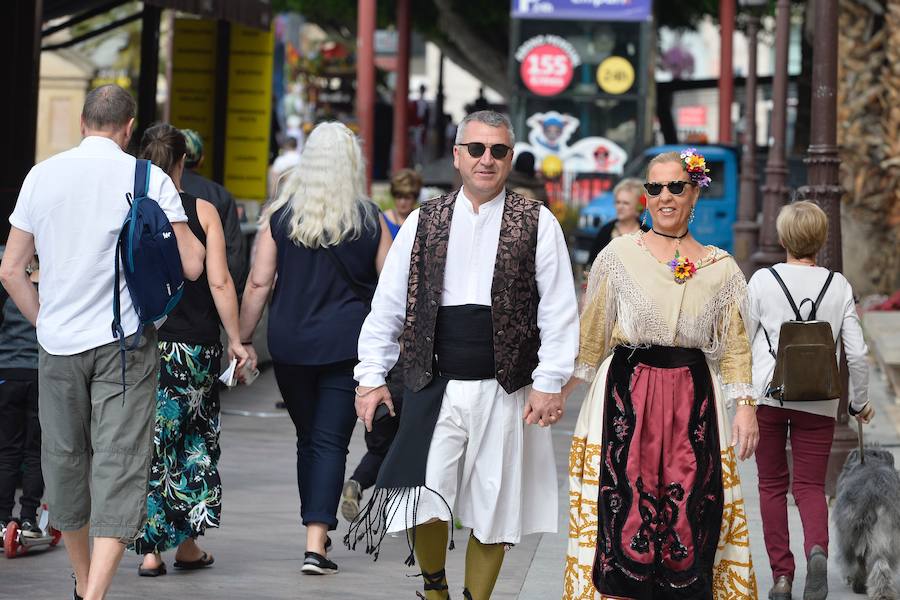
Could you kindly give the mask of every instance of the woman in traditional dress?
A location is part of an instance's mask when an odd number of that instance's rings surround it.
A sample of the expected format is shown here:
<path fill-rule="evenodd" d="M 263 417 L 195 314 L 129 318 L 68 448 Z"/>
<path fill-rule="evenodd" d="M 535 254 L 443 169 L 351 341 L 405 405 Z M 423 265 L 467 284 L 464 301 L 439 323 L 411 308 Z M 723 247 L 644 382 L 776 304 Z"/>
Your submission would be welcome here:
<path fill-rule="evenodd" d="M 141 155 L 166 171 L 179 191 L 190 229 L 206 248 L 205 270 L 196 281 L 186 281 L 181 300 L 158 331 L 160 360 L 154 444 L 147 501 L 147 522 L 132 548 L 144 557 L 138 572 L 140 576 L 156 577 L 167 573 L 160 553 L 176 547 L 174 567 L 190 571 L 211 566 L 215 560 L 195 542 L 209 528 L 219 528 L 223 488 L 217 466 L 219 458 L 220 407 L 217 383 L 223 349 L 220 340 L 220 323 L 228 336 L 227 358 L 239 360 L 239 367 L 248 359 L 248 352 L 241 344 L 238 332 L 238 303 L 234 284 L 228 269 L 223 225 L 213 204 L 183 192 L 181 180 L 187 150 L 185 136 L 170 124 L 157 124 L 147 129 L 142 138 Z"/>
<path fill-rule="evenodd" d="M 691 149 L 659 155 L 650 162 L 646 190 L 653 227 L 650 232 L 637 232 L 616 238 L 601 252 L 592 267 L 581 320 L 581 347 L 574 377 L 566 392 L 582 381 L 593 382 L 578 419 L 570 457 L 570 535 L 563 599 L 756 599 L 756 588 L 735 453 L 743 460 L 754 454 L 758 436 L 751 382 L 750 349 L 742 315 L 747 299 L 747 285 L 734 260 L 723 250 L 696 242 L 688 230 L 701 189 L 710 183 L 704 158 Z M 725 404 L 738 404 L 729 437 Z"/>

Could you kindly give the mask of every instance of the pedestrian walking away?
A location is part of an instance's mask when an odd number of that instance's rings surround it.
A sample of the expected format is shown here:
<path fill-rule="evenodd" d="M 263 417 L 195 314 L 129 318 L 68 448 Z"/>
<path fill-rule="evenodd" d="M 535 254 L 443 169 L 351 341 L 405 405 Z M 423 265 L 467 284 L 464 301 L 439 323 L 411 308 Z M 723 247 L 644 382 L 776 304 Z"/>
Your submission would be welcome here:
<path fill-rule="evenodd" d="M 395 436 L 399 425 L 399 418 L 402 408 L 403 381 L 398 369 L 394 369 L 388 376 L 387 382 L 391 395 L 395 416 L 386 414 L 373 422 L 372 430 L 365 432 L 364 437 L 367 451 L 342 490 L 341 503 L 341 512 L 344 518 L 352 522 L 359 513 L 363 491 L 371 487 L 375 484 L 381 466 Z M 401 169 L 391 178 L 391 195 L 394 200 L 394 207 L 385 211 L 382 217 L 385 221 L 392 238 L 395 238 L 401 227 L 412 212 L 418 205 L 418 200 L 422 187 L 422 180 L 420 175 L 412 169 Z"/>
<path fill-rule="evenodd" d="M 277 384 L 297 432 L 297 474 L 302 522 L 307 527 L 306 550 L 302 572 L 310 575 L 335 574 L 339 567 L 327 557 L 330 546 L 328 532 L 337 528 L 337 511 L 343 485 L 348 448 L 355 423 L 352 369 L 357 360 L 356 341 L 369 308 L 378 276 L 392 240 L 376 206 L 365 197 L 364 165 L 358 140 L 344 124 L 333 122 L 319 124 L 308 137 L 301 162 L 284 180 L 278 196 L 262 214 L 257 249 L 241 308 L 240 331 L 243 341 L 248 344 L 272 290 L 267 337 Z M 252 347 L 248 347 L 254 367 L 256 359 Z"/>
<path fill-rule="evenodd" d="M 404 406 L 397 435 L 381 468 L 373 496 L 351 527 L 346 540 L 352 547 L 361 540 L 376 557 L 385 534 L 407 530 L 410 548 L 409 565 L 419 562 L 427 600 L 447 599 L 450 593 L 445 567 L 448 539 L 454 516 L 470 530 L 462 595 L 471 600 L 490 599 L 507 547 L 518 543 L 526 534 L 557 531 L 557 487 L 550 429 L 563 413 L 561 389 L 572 373 L 577 345 L 577 310 L 572 274 L 562 230 L 551 212 L 540 203 L 504 189 L 512 164 L 513 128 L 507 117 L 489 110 L 469 114 L 459 126 L 453 161 L 464 183 L 460 189 L 425 203 L 406 220 L 391 249 L 359 341 L 357 413 L 370 431 L 378 405 L 393 403 L 384 378 L 397 361 L 405 381 Z"/>
<path fill-rule="evenodd" d="M 828 509 L 825 493 L 825 481 L 839 403 L 839 395 L 813 397 L 804 401 L 791 401 L 772 389 L 783 323 L 791 321 L 827 322 L 827 337 L 836 342 L 815 365 L 806 361 L 799 367 L 782 366 L 796 372 L 804 371 L 821 380 L 836 378 L 839 349 L 843 346 L 849 370 L 849 413 L 867 424 L 875 412 L 868 400 L 868 353 L 850 284 L 842 275 L 816 265 L 816 256 L 825 242 L 828 231 L 828 217 L 816 203 L 801 201 L 782 207 L 776 222 L 779 239 L 786 252 L 786 262 L 756 272 L 749 281 L 750 303 L 748 330 L 752 346 L 754 394 L 760 404 L 757 413 L 760 431 L 760 445 L 756 458 L 759 476 L 760 506 L 764 538 L 775 585 L 769 593 L 770 600 L 790 600 L 795 572 L 795 565 L 789 538 L 787 492 L 791 488 L 802 519 L 805 552 L 808 564 L 803 600 L 823 600 L 827 597 Z M 790 438 L 792 465 L 788 465 L 786 447 Z"/>
<path fill-rule="evenodd" d="M 203 140 L 199 133 L 191 129 L 182 129 L 186 142 L 185 166 L 182 176 L 182 191 L 212 203 L 218 211 L 224 232 L 226 248 L 228 268 L 239 296 L 242 294 L 249 269 L 245 239 L 241 229 L 236 202 L 233 196 L 224 186 L 201 175 L 198 171 L 203 165 L 206 159 Z"/>
<path fill-rule="evenodd" d="M 50 513 L 50 525 L 61 531 L 75 575 L 75 598 L 103 600 L 127 544 L 137 536 L 144 523 L 155 406 L 157 365 L 156 329 L 146 325 L 140 339 L 134 339 L 140 323 L 128 286 L 121 280 L 118 292 L 122 334 L 128 350 L 124 361 L 112 327 L 119 233 L 130 209 L 129 200 L 135 189 L 136 159 L 124 152 L 131 138 L 136 106 L 131 94 L 116 85 L 104 85 L 87 93 L 81 117 L 82 143 L 34 166 L 24 181 L 10 221 L 12 226 L 0 269 L 0 280 L 23 315 L 36 326 L 39 349 L 39 412 L 42 435 L 42 467 Z M 202 273 L 205 250 L 188 227 L 178 193 L 170 178 L 157 167 L 150 167 L 146 195 L 155 200 L 171 223 L 185 278 L 194 280 Z M 40 249 L 41 277 L 39 296 L 24 269 L 33 258 L 36 247 Z"/>
<path fill-rule="evenodd" d="M 592 265 L 581 321 L 581 342 L 575 378 L 567 387 L 566 394 L 581 380 L 592 383 L 576 424 L 570 455 L 570 527 L 563 600 L 582 598 L 755 600 L 757 596 L 737 461 L 752 456 L 758 437 L 751 378 L 750 348 L 741 310 L 747 299 L 747 283 L 733 258 L 718 247 L 700 245 L 691 235 L 690 226 L 701 189 L 710 184 L 704 158 L 692 149 L 658 155 L 650 161 L 645 187 L 653 230 L 613 238 Z M 727 422 L 726 402 L 738 404 L 731 428 Z"/>
<path fill-rule="evenodd" d="M 18 526 L 22 536 L 33 539 L 42 537 L 43 533 L 38 524 L 37 512 L 44 490 L 44 485 L 40 462 L 41 436 L 38 414 L 38 345 L 35 328 L 8 298 L 5 289 L 0 288 L 0 530 L 5 531 L 7 524 L 13 521 L 13 512 L 16 489 L 21 474 L 22 488 Z M 37 258 L 25 268 L 31 281 L 37 285 Z"/>
<path fill-rule="evenodd" d="M 227 360 L 238 359 L 237 370 L 243 366 L 249 355 L 240 342 L 238 326 L 238 300 L 227 264 L 225 238 L 218 212 L 212 204 L 182 191 L 181 181 L 186 153 L 185 138 L 179 130 L 167 124 L 157 124 L 146 130 L 141 141 L 141 157 L 152 161 L 169 175 L 180 195 L 189 228 L 206 249 L 205 269 L 196 281 L 186 282 L 181 300 L 158 331 L 159 368 L 153 452 L 150 469 L 150 484 L 147 500 L 148 521 L 131 547 L 145 558 L 138 570 L 139 575 L 153 577 L 167 573 L 160 554 L 177 546 L 174 567 L 190 570 L 211 566 L 215 559 L 196 543 L 208 528 L 219 528 L 222 506 L 222 485 L 218 470 L 220 422 L 218 378 L 223 350 L 220 341 L 220 325 L 224 325 L 228 339 Z"/>

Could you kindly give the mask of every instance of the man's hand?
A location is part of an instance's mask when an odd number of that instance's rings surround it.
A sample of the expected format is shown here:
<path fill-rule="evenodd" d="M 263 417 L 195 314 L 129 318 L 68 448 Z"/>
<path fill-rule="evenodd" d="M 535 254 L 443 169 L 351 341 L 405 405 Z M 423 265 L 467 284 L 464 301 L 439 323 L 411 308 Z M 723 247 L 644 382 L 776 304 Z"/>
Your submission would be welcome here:
<path fill-rule="evenodd" d="M 564 405 L 565 399 L 562 393 L 547 393 L 532 389 L 530 393 L 525 408 L 524 417 L 525 422 L 529 424 L 537 424 L 542 427 L 554 424 L 561 418 L 564 412 Z"/>
<path fill-rule="evenodd" d="M 356 389 L 355 406 L 357 415 L 363 422 L 367 431 L 371 433 L 374 415 L 378 405 L 383 403 L 387 405 L 391 416 L 396 416 L 390 393 L 386 385 L 374 388 L 359 386 Z"/>
<path fill-rule="evenodd" d="M 868 424 L 871 420 L 875 414 L 875 410 L 870 401 L 864 407 L 855 417 L 859 421 L 864 424 Z"/>
<path fill-rule="evenodd" d="M 756 407 L 743 405 L 737 407 L 733 423 L 732 436 L 732 446 L 738 446 L 738 456 L 742 461 L 751 457 L 754 453 L 759 441 L 759 430 L 756 415 Z"/>

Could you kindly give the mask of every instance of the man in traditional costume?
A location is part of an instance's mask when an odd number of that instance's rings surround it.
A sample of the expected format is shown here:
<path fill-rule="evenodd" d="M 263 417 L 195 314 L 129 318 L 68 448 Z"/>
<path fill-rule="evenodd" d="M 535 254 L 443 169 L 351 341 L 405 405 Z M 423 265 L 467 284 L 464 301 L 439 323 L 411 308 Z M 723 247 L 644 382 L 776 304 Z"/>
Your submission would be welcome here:
<path fill-rule="evenodd" d="M 504 548 L 518 543 L 523 534 L 557 531 L 557 489 L 550 426 L 563 414 L 561 388 L 572 375 L 578 342 L 577 309 L 570 263 L 562 231 L 553 214 L 539 203 L 503 189 L 512 164 L 513 130 L 508 118 L 490 110 L 469 114 L 459 125 L 453 160 L 464 183 L 461 189 L 429 201 L 410 215 L 391 247 L 359 343 L 357 411 L 369 429 L 379 404 L 392 408 L 384 377 L 398 360 L 407 386 L 398 434 L 382 467 L 372 499 L 352 525 L 347 540 L 352 545 L 365 536 L 367 551 L 376 555 L 386 533 L 408 530 L 410 567 L 418 558 L 427 600 L 449 598 L 444 566 L 453 517 L 472 530 L 467 549 L 464 597 L 473 600 L 489 599 L 503 560 Z"/>

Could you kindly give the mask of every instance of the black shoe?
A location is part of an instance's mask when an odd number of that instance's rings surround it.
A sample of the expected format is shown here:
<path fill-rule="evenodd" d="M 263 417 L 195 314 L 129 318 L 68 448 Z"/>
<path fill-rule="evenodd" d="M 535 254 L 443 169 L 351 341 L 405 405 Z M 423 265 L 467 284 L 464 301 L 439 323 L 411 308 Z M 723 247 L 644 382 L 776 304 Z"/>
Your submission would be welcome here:
<path fill-rule="evenodd" d="M 314 552 L 306 552 L 304 562 L 300 572 L 309 575 L 325 575 L 336 574 L 338 571 L 338 567 L 334 562 L 319 554 Z"/>
<path fill-rule="evenodd" d="M 20 530 L 23 536 L 23 537 L 31 539 L 45 537 L 43 532 L 33 519 L 23 519 L 21 523 Z"/>

